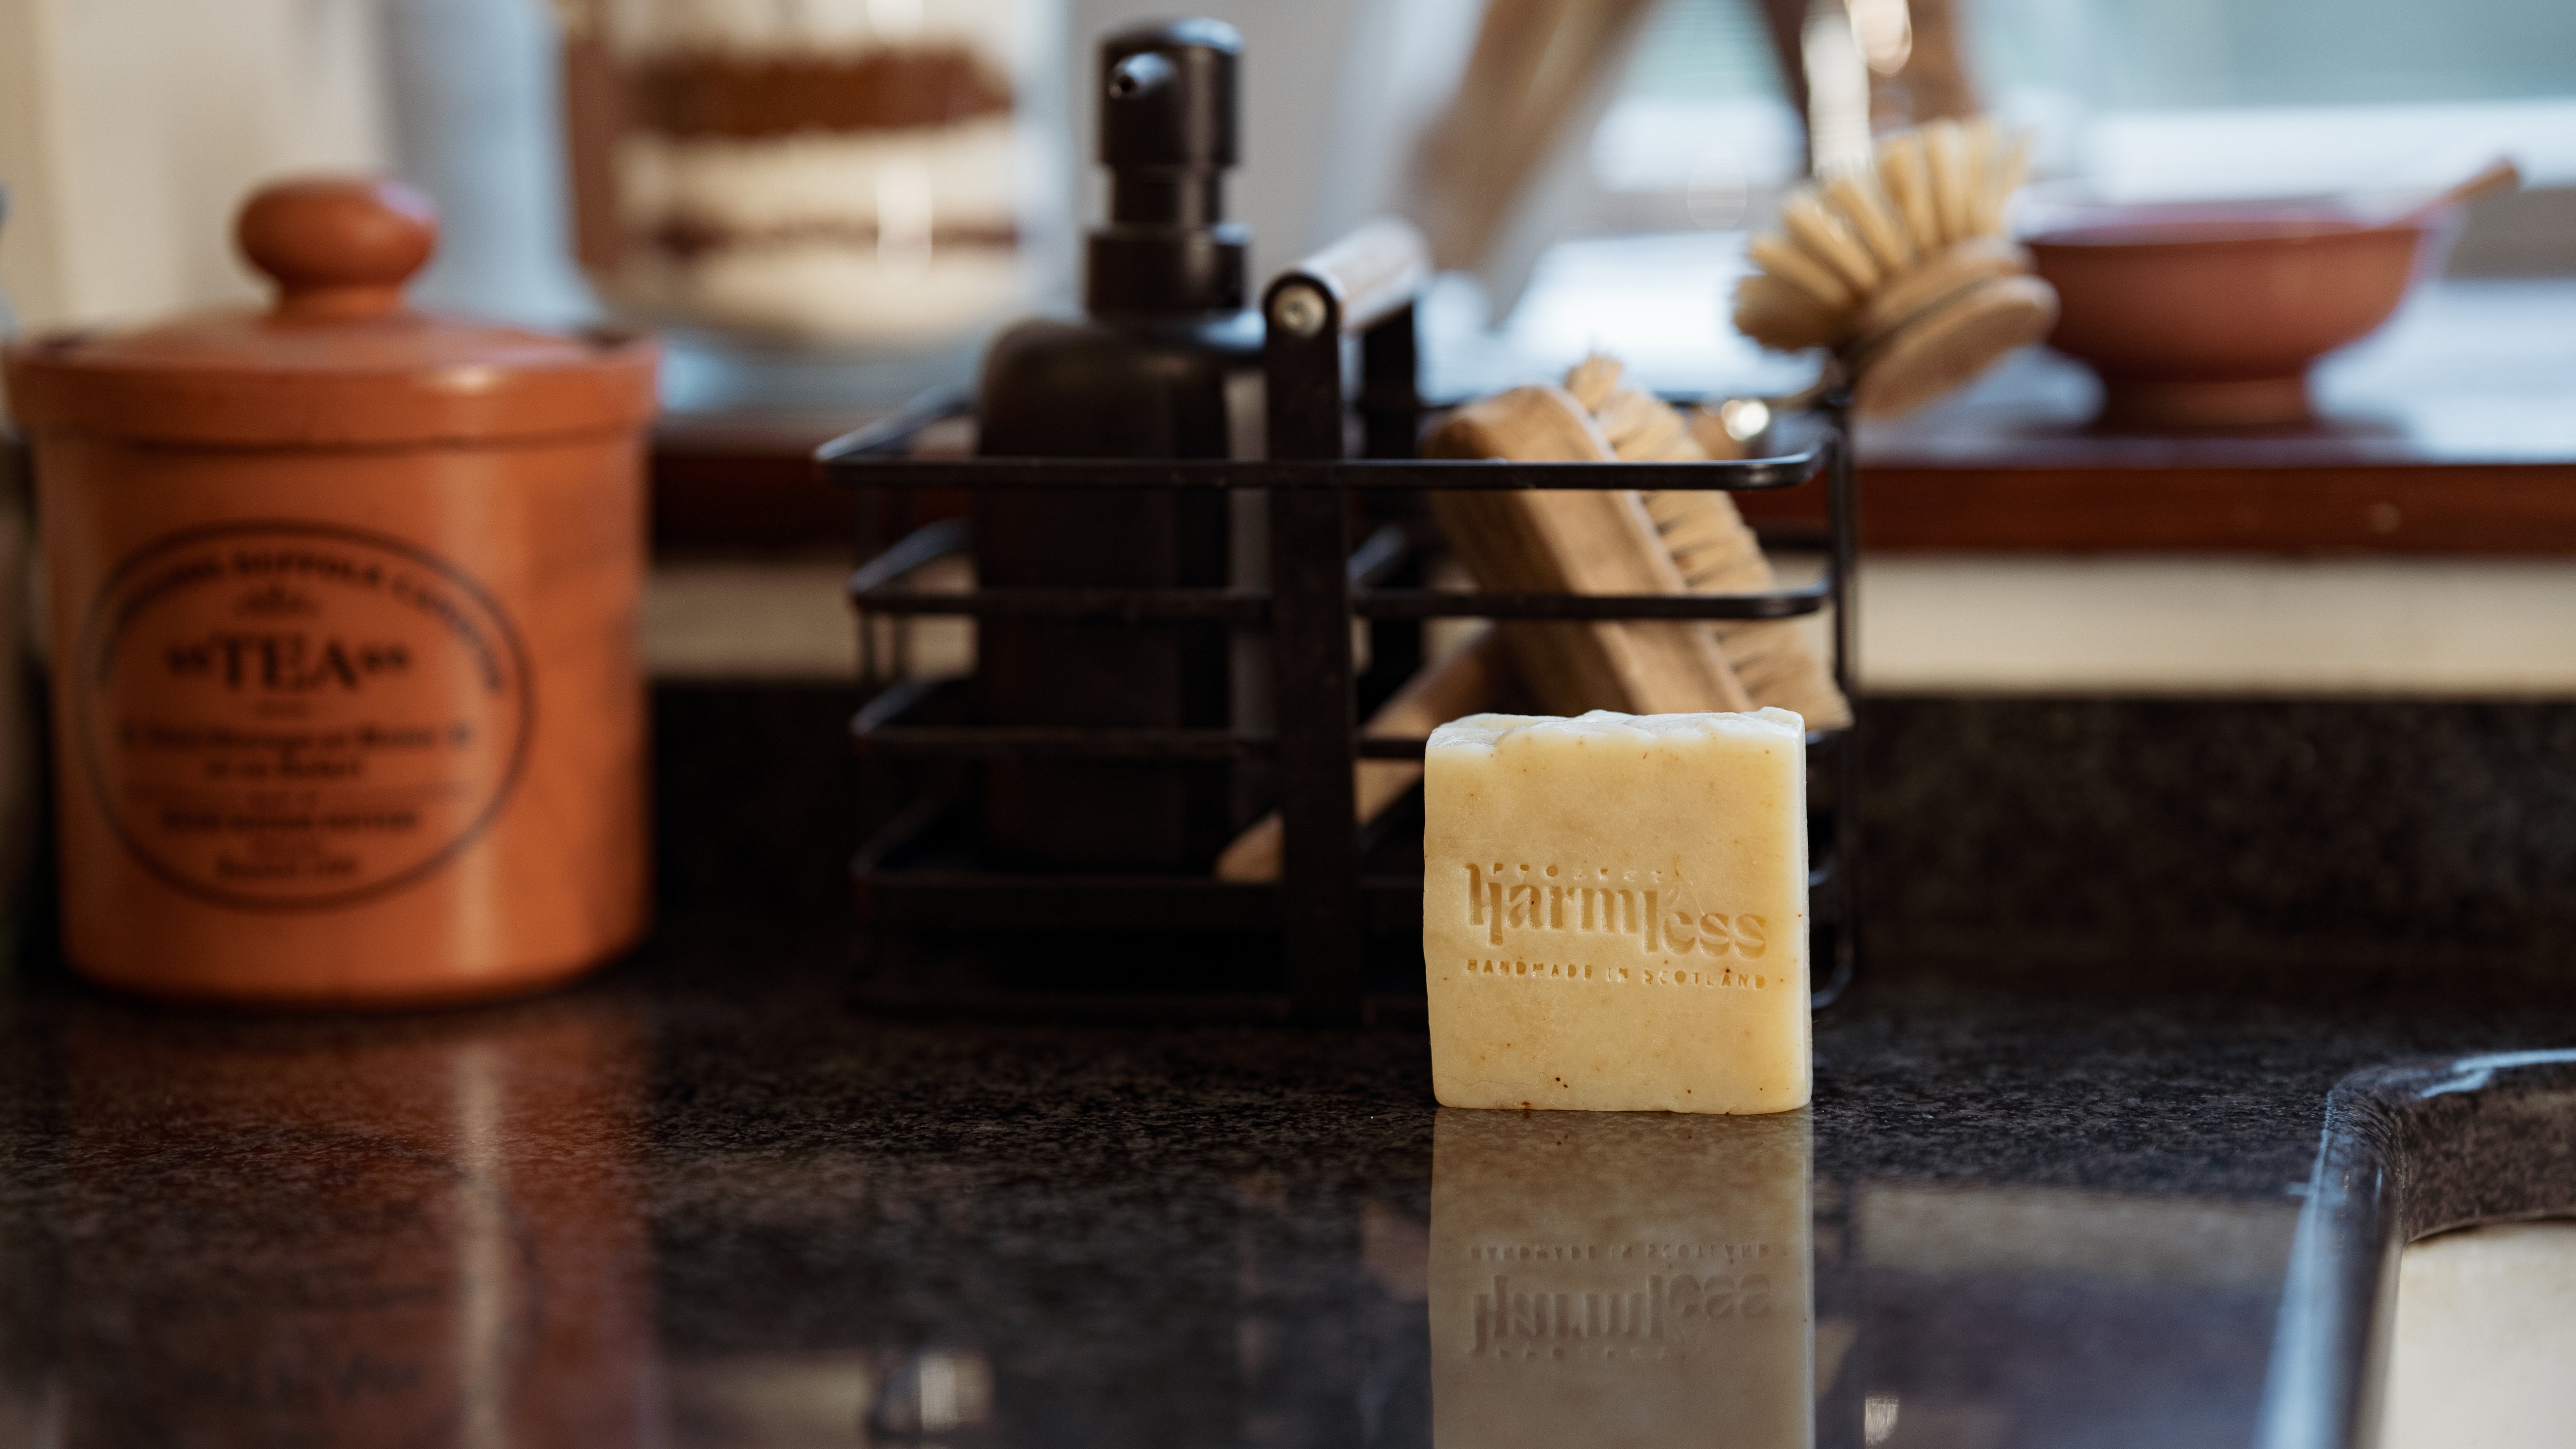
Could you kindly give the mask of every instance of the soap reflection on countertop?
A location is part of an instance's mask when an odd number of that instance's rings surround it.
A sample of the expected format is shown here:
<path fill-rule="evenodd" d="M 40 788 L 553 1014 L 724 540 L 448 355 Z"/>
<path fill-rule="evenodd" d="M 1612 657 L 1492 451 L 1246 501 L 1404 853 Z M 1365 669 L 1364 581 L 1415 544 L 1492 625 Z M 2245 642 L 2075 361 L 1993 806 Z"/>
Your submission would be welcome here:
<path fill-rule="evenodd" d="M 1806 1449 L 1815 1439 L 1811 1125 L 1807 1111 L 1752 1117 L 1441 1110 L 1435 1126 L 1429 1274 L 1434 1444 L 1439 1449 L 1500 1449 L 1722 1442 L 1751 1449 Z"/>
<path fill-rule="evenodd" d="M 651 1442 L 654 1362 L 649 1246 L 634 1183 L 644 1044 L 639 1021 L 613 999 L 596 996 L 393 1022 L 187 1018 L 104 1002 L 72 1008 L 58 1036 L 65 1152 L 58 1188 L 60 1358 L 42 1402 L 53 1442 L 72 1447 L 165 1444 L 637 1444 Z"/>

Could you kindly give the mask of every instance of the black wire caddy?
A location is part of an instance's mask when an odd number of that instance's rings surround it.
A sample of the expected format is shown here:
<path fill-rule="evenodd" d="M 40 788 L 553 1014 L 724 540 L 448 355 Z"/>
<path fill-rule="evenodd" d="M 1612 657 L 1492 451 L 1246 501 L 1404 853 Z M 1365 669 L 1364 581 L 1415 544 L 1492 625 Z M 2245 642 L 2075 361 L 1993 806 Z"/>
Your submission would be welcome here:
<path fill-rule="evenodd" d="M 866 700 L 850 725 L 874 829 L 851 863 L 865 999 L 883 1007 L 1015 1014 L 1280 1019 L 1329 1025 L 1420 1014 L 1420 795 L 1366 825 L 1354 824 L 1354 767 L 1361 760 L 1421 760 L 1425 740 L 1364 737 L 1360 719 L 1420 666 L 1432 620 L 1784 620 L 1831 609 L 1831 675 L 1858 712 L 1851 678 L 1856 501 L 1844 396 L 1830 394 L 1766 432 L 1792 444 L 1767 456 L 1732 461 L 1595 463 L 1425 460 L 1415 455 L 1427 407 L 1418 396 L 1414 299 L 1427 275 L 1417 238 L 1390 247 L 1383 223 L 1277 277 L 1263 293 L 1266 456 L 1260 460 L 910 457 L 924 430 L 970 411 L 962 396 L 934 397 L 817 450 L 824 475 L 856 491 L 860 564 L 847 589 L 860 618 Z M 1759 593 L 1620 595 L 1479 592 L 1424 586 L 1428 531 L 1418 495 L 1439 490 L 1764 490 L 1825 488 L 1824 568 L 1814 580 Z M 1145 629 L 1215 625 L 1267 635 L 1276 720 L 1272 728 L 1031 727 L 976 719 L 973 679 L 912 676 L 901 626 L 928 617 L 1080 619 Z M 1240 883 L 1199 874 L 1090 874 L 999 869 L 976 855 L 971 805 L 979 763 L 1006 758 L 1262 766 L 1283 828 L 1278 879 Z M 968 522 L 942 518 L 888 539 L 896 502 L 915 490 L 1258 490 L 1267 499 L 1268 577 L 1266 587 L 921 588 L 926 568 L 974 549 Z M 1857 950 L 1857 726 L 1809 733 L 1811 1002 L 1821 1009 L 1851 982 Z M 1150 956 L 1178 964 L 1137 986 L 1122 968 Z"/>

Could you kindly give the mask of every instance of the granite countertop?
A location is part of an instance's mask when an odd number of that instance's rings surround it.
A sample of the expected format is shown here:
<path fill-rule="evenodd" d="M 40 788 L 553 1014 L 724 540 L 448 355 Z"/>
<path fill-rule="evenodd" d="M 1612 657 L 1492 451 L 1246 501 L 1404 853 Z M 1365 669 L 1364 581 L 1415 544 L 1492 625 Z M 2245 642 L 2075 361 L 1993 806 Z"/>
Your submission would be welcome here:
<path fill-rule="evenodd" d="M 2306 1006 L 2172 973 L 2023 975 L 2010 982 L 1884 965 L 1818 1022 L 1815 1106 L 1771 1120 L 1444 1112 L 1432 1102 L 1419 1032 L 908 1021 L 857 1010 L 835 950 L 719 928 L 685 931 L 575 991 L 518 1005 L 366 1022 L 182 1015 L 103 996 L 36 968 L 8 991 L 0 1074 L 0 1442 L 15 1444 L 1368 1445 L 1638 1442 L 1806 1443 L 1829 1445 L 2243 1445 L 2252 1430 L 2293 1228 L 2328 1088 L 2358 1066 L 2428 1052 L 2560 1044 L 2576 1038 L 2576 1011 L 2445 988 Z"/>

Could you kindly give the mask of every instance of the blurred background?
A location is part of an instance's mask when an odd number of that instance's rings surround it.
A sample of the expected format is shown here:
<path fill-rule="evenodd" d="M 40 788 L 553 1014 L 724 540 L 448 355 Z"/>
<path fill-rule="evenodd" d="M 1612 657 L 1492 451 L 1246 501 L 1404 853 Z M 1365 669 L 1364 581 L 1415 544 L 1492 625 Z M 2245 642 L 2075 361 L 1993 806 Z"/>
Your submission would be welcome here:
<path fill-rule="evenodd" d="M 0 0 L 0 174 L 10 191 L 0 279 L 27 328 L 101 325 L 255 297 L 227 236 L 231 207 L 260 178 L 314 168 L 391 170 L 440 203 L 448 235 L 419 296 L 444 309 L 547 324 L 588 319 L 619 303 L 737 333 L 732 351 L 834 352 L 843 362 L 935 353 L 917 366 L 766 388 L 771 404 L 889 391 L 963 368 L 981 334 L 1018 306 L 1069 299 L 1077 230 L 1096 204 L 1084 83 L 1097 35 L 1167 8 L 1120 0 L 410 0 Z M 1604 0 L 1597 34 L 1558 45 L 1535 124 L 1479 141 L 1511 158 L 1498 216 L 1443 227 L 1468 168 L 1426 140 L 1455 105 L 1486 7 L 1478 0 L 1221 0 L 1199 7 L 1245 32 L 1245 156 L 1232 204 L 1255 231 L 1258 278 L 1381 210 L 1414 213 L 1473 286 L 1447 292 L 1447 324 L 1492 321 L 1536 353 L 1564 352 L 1571 305 L 1643 360 L 1760 376 L 1761 359 L 1729 346 L 1717 306 L 1619 308 L 1616 278 L 1646 264 L 1665 304 L 1675 277 L 1699 296 L 1725 286 L 1743 235 L 1803 170 L 1815 37 L 1860 53 L 1874 126 L 1982 107 L 2034 134 L 2038 177 L 2118 199 L 2334 193 L 2481 143 L 2512 149 L 2528 189 L 2480 205 L 2447 263 L 2455 275 L 2559 273 L 2576 262 L 2576 10 L 2498 0 L 2168 0 L 1857 0 L 1812 11 L 1799 0 Z M 794 317 L 651 291 L 597 264 L 617 239 L 704 200 L 675 161 L 658 204 L 626 144 L 638 130 L 745 141 L 833 122 L 827 113 L 726 120 L 725 99 L 664 62 L 673 54 L 832 55 L 833 39 L 954 36 L 1007 83 L 1008 146 L 920 153 L 940 189 L 932 231 L 983 204 L 1016 245 L 1014 275 L 896 337 L 854 325 L 797 338 Z M 671 377 L 675 404 L 757 402 L 688 365 Z M 878 169 L 869 210 L 893 218 L 870 244 L 900 247 L 904 186 Z M 952 203 L 956 178 L 980 165 L 1001 198 Z M 860 173 L 807 156 L 815 186 Z M 1637 236 L 1668 242 L 1607 253 L 1583 243 Z"/>

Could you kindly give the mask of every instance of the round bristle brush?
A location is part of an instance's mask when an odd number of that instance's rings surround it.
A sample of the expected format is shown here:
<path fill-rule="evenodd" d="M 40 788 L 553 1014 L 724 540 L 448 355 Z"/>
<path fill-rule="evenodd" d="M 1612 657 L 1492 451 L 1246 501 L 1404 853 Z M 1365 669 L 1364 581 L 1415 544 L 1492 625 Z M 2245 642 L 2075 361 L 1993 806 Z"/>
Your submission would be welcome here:
<path fill-rule="evenodd" d="M 1869 167 L 1823 177 L 1793 192 L 1782 208 L 1780 229 L 1754 237 L 1747 250 L 1757 269 L 1740 282 L 1733 303 L 1738 330 L 1767 346 L 1788 350 L 1824 347 L 1834 352 L 1833 379 L 1850 385 L 1855 410 L 1864 416 L 1897 415 L 1970 380 L 2006 352 L 2046 336 L 2058 313 L 2055 292 L 2031 273 L 2030 256 L 2003 233 L 2005 204 L 2024 176 L 2027 146 L 1981 118 L 1967 123 L 1944 121 L 1881 138 Z"/>

